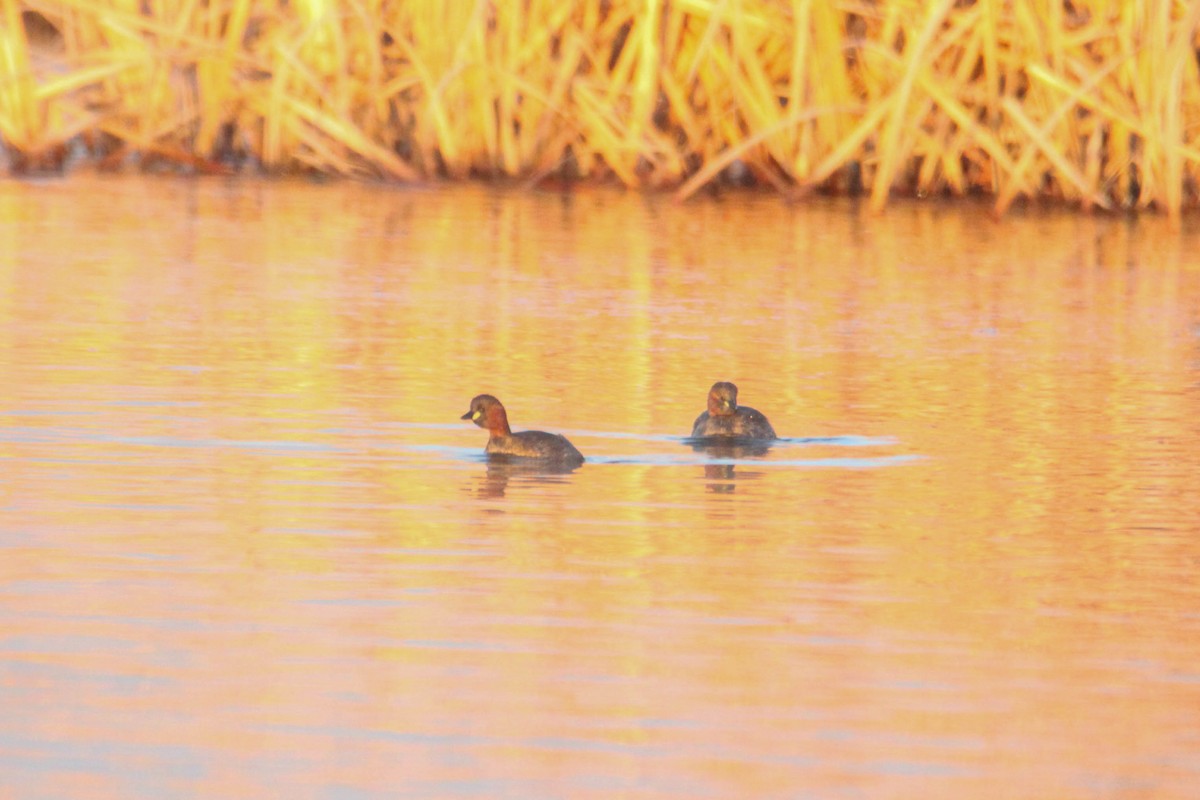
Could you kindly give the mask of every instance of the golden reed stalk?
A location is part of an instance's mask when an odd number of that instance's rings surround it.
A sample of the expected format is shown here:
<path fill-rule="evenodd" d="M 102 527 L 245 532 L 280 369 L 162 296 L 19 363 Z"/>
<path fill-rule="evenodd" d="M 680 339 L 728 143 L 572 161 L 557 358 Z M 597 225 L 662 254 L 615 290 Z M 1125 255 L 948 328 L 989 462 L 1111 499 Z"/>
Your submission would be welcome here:
<path fill-rule="evenodd" d="M 0 161 L 13 170 L 53 167 L 81 153 L 108 165 L 134 154 L 146 161 L 221 172 L 248 167 L 394 178 L 614 179 L 635 187 L 672 187 L 683 198 L 714 182 L 764 182 L 789 195 L 814 190 L 866 193 L 879 209 L 892 192 L 991 196 L 999 214 L 1018 198 L 1049 197 L 1086 207 L 1155 207 L 1176 217 L 1196 204 L 1200 143 L 1199 2 L 1156 0 L 666 0 L 352 0 L 0 0 Z"/>

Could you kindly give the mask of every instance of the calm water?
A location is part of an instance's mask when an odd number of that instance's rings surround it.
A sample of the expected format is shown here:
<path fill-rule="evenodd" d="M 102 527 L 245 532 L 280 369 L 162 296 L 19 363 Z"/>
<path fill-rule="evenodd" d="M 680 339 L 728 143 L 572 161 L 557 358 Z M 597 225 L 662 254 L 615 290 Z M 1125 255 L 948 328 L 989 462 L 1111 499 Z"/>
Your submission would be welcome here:
<path fill-rule="evenodd" d="M 1200 772 L 1200 232 L 1170 232 L 1163 222 L 1031 213 L 996 223 L 967 207 L 897 206 L 875 219 L 850 203 L 783 206 L 774 198 L 732 197 L 682 206 L 629 194 L 542 195 L 309 184 L 76 178 L 64 183 L 0 183 L 0 798 L 445 798 L 1195 798 Z M 484 462 L 485 432 L 458 419 L 478 392 L 500 396 L 514 426 L 566 432 L 590 462 L 557 476 Z M 730 379 L 787 439 L 763 454 L 695 452 L 683 442 L 711 382 Z"/>

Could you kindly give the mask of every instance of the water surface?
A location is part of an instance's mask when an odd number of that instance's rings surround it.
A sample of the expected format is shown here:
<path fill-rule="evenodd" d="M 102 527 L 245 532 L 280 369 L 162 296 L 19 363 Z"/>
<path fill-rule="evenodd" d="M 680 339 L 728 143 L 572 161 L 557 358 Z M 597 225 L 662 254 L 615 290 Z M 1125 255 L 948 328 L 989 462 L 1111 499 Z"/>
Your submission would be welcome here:
<path fill-rule="evenodd" d="M 520 194 L 469 188 L 418 190 L 339 184 L 78 178 L 0 188 L 0 798 L 123 797 L 918 797 L 1193 798 L 1200 773 L 1200 237 L 1158 221 L 1027 212 L 998 224 L 967 206 L 900 205 L 875 218 L 848 201 L 784 206 L 775 197 L 733 196 L 683 205 L 626 193 Z M 565 432 L 590 460 L 567 474 L 483 461 L 484 432 L 458 419 L 475 393 L 500 396 L 515 427 Z M 697 452 L 684 441 L 713 381 L 731 379 L 785 439 L 765 452 Z"/>

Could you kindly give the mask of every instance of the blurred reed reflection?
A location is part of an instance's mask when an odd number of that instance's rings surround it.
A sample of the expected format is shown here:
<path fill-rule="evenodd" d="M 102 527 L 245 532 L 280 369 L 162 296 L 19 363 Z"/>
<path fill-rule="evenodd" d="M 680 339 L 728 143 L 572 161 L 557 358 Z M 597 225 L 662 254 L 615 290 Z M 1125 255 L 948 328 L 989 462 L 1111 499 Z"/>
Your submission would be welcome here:
<path fill-rule="evenodd" d="M 840 200 L 789 206 L 752 194 L 687 205 L 603 190 L 572 195 L 310 184 L 78 178 L 67 183 L 0 183 L 0 632 L 0 775 L 49 796 L 557 796 L 1084 797 L 1124 792 L 1187 798 L 1194 784 L 1200 652 L 1200 484 L 1200 236 L 1157 220 L 1018 212 L 999 226 L 970 207 L 898 204 L 878 218 Z M 459 420 L 464 400 L 482 391 L 502 396 L 522 428 L 564 432 L 589 460 L 573 472 L 484 460 L 481 432 Z M 714 380 L 733 380 L 786 438 L 768 447 L 697 448 L 684 438 Z"/>

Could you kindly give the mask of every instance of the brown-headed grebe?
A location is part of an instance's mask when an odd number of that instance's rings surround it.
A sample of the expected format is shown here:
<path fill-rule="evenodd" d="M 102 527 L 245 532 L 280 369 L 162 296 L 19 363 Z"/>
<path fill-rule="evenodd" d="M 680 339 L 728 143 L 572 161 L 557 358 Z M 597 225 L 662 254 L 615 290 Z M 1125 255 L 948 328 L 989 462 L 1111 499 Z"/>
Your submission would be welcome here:
<path fill-rule="evenodd" d="M 515 433 L 511 431 L 503 405 L 493 396 L 484 394 L 474 397 L 471 401 L 469 410 L 460 418 L 473 421 L 478 426 L 487 430 L 490 435 L 485 451 L 488 455 L 498 455 L 534 459 L 566 465 L 578 465 L 584 463 L 584 457 L 564 436 L 541 431 L 526 431 Z"/>
<path fill-rule="evenodd" d="M 737 387 L 731 382 L 717 382 L 711 387 L 707 400 L 707 410 L 699 415 L 695 421 L 691 436 L 695 438 L 720 437 L 738 437 L 748 439 L 777 439 L 776 433 L 765 416 L 757 410 L 737 404 Z"/>

